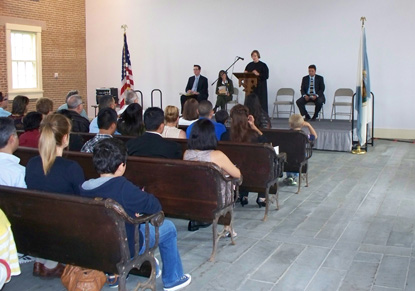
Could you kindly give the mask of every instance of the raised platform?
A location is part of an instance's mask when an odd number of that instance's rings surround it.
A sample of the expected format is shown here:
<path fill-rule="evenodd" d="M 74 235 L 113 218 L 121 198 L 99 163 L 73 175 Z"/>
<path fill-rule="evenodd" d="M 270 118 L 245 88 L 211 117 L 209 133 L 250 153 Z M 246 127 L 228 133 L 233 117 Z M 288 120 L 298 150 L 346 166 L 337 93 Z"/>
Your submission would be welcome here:
<path fill-rule="evenodd" d="M 318 137 L 314 145 L 314 149 L 321 150 L 339 151 L 350 152 L 352 148 L 352 134 L 351 123 L 347 120 L 335 120 L 331 121 L 328 119 L 323 119 L 320 121 L 316 120 L 316 121 L 310 123 L 316 131 Z M 272 128 L 279 129 L 285 129 L 289 128 L 288 118 L 280 118 L 278 119 L 272 119 Z"/>

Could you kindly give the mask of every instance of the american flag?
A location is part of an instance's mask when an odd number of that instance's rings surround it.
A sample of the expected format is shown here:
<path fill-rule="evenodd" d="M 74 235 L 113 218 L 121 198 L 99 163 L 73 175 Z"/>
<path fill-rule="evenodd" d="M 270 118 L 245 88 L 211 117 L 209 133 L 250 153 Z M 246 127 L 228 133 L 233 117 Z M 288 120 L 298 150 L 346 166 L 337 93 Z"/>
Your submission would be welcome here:
<path fill-rule="evenodd" d="M 128 48 L 127 39 L 126 33 L 124 33 L 124 43 L 122 55 L 122 67 L 121 80 L 122 84 L 120 93 L 121 101 L 120 105 L 121 109 L 124 104 L 125 99 L 124 98 L 124 92 L 128 89 L 134 89 L 134 83 L 132 70 L 131 66 L 130 55 Z"/>

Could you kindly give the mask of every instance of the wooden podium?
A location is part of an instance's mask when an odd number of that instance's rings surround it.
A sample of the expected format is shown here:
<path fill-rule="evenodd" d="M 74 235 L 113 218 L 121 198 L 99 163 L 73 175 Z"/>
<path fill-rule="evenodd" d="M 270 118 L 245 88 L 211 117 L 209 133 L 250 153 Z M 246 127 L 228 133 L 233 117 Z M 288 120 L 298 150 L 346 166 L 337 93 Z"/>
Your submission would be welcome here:
<path fill-rule="evenodd" d="M 254 87 L 256 87 L 258 83 L 258 76 L 257 76 L 253 73 L 233 73 L 233 75 L 237 78 L 238 78 L 239 83 L 239 87 L 243 86 L 244 87 L 245 95 L 246 96 L 252 93 Z"/>

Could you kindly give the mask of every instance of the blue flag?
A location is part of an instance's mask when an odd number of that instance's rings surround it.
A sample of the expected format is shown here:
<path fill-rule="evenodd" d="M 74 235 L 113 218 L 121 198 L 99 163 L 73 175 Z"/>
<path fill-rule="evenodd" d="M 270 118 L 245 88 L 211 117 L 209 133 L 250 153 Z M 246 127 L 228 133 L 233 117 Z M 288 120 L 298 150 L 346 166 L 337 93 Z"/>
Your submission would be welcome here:
<path fill-rule="evenodd" d="M 357 111 L 357 134 L 360 146 L 364 146 L 366 144 L 367 126 L 368 121 L 371 114 L 370 105 L 371 92 L 370 87 L 369 66 L 367 54 L 365 29 L 363 25 L 362 30 L 360 45 L 358 65 L 358 70 L 356 90 L 355 103 L 355 108 Z"/>

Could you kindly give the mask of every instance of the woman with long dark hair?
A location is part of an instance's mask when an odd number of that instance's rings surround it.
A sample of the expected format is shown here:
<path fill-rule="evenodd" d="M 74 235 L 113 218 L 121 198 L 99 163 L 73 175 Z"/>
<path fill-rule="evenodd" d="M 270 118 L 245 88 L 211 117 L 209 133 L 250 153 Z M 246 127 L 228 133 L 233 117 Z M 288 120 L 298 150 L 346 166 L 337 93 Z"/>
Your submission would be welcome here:
<path fill-rule="evenodd" d="M 230 114 L 231 118 L 231 127 L 229 132 L 225 132 L 221 137 L 221 141 L 247 142 L 250 143 L 268 143 L 267 139 L 263 135 L 263 134 L 258 128 L 255 124 L 255 120 L 253 116 L 249 114 L 249 109 L 243 105 L 239 104 L 234 106 L 231 110 Z M 239 190 L 241 206 L 248 204 L 248 192 Z M 265 198 L 265 193 L 259 193 L 256 201 L 259 207 L 263 207 L 266 205 Z"/>
<path fill-rule="evenodd" d="M 226 72 L 222 69 L 219 73 L 217 82 L 216 87 L 217 100 L 214 108 L 213 109 L 215 113 L 219 106 L 223 111 L 225 108 L 226 103 L 227 103 L 232 100 L 233 92 L 234 94 L 234 89 L 232 80 L 228 77 Z"/>
<path fill-rule="evenodd" d="M 191 131 L 188 141 L 188 149 L 185 151 L 183 159 L 193 161 L 199 161 L 212 162 L 218 166 L 228 175 L 235 178 L 241 178 L 241 172 L 222 151 L 217 150 L 217 141 L 214 124 L 208 119 L 200 119 L 195 122 Z M 225 183 L 221 185 L 222 195 L 222 202 L 225 204 L 229 204 L 232 199 L 233 191 L 230 186 L 230 183 Z M 188 230 L 197 230 L 192 228 L 193 221 L 190 220 Z M 236 233 L 229 233 L 228 236 L 236 236 Z M 230 231 L 230 227 L 226 227 L 225 231 Z"/>
<path fill-rule="evenodd" d="M 143 121 L 142 106 L 137 103 L 132 103 L 127 107 L 118 120 L 117 125 L 117 130 L 121 135 L 136 136 L 141 136 L 145 130 Z"/>
<path fill-rule="evenodd" d="M 14 120 L 15 126 L 17 130 L 21 130 L 24 129 L 23 122 L 23 118 L 27 112 L 27 107 L 29 103 L 29 98 L 25 96 L 19 95 L 13 99 L 11 115 L 8 117 Z"/>
<path fill-rule="evenodd" d="M 255 121 L 255 125 L 259 128 L 263 128 L 270 129 L 271 127 L 271 121 L 267 112 L 264 111 L 259 101 L 259 99 L 257 95 L 253 93 L 246 96 L 245 100 L 244 105 L 248 107 L 249 111 L 250 114 L 254 117 Z"/>

